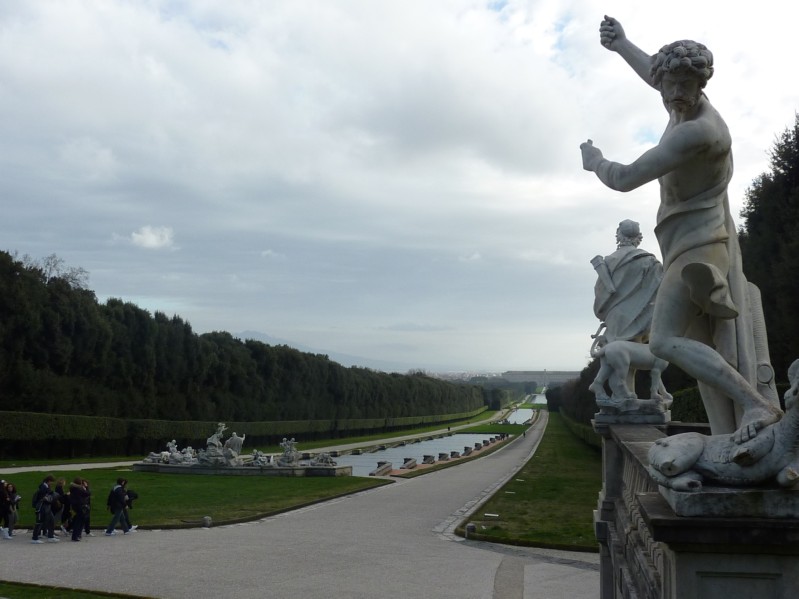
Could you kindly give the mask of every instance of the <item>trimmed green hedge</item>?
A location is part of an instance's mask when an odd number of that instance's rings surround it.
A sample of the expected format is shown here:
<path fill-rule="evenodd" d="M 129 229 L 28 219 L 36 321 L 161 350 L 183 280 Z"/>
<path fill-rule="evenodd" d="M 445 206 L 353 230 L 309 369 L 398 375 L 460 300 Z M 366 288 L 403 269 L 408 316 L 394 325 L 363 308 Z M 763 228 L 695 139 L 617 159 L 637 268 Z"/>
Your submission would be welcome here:
<path fill-rule="evenodd" d="M 99 439 L 116 439 L 126 437 L 129 433 L 129 423 L 123 420 L 113 418 L 52 414 L 20 412 L 0 412 L 0 438 L 7 440 L 34 441 L 49 439 L 84 439 L 88 440 Z"/>
<path fill-rule="evenodd" d="M 568 417 L 565 413 L 561 411 L 560 415 L 565 427 L 568 429 L 570 433 L 589 445 L 598 449 L 602 448 L 602 437 L 594 431 L 592 427 L 575 421 Z"/>
<path fill-rule="evenodd" d="M 167 440 L 176 439 L 181 444 L 193 444 L 200 446 L 216 430 L 217 422 L 130 419 L 22 412 L 0 412 L 0 455 L 11 452 L 18 458 L 20 453 L 29 454 L 43 449 L 50 455 L 98 452 L 125 453 L 140 453 L 145 447 L 150 451 L 162 448 Z M 420 425 L 443 423 L 471 418 L 485 411 L 486 406 L 473 411 L 463 413 L 393 418 L 248 422 L 226 422 L 227 431 L 246 435 L 249 441 L 256 444 L 270 444 L 286 436 L 309 438 L 345 436 L 351 433 L 363 434 L 364 432 L 406 428 Z"/>

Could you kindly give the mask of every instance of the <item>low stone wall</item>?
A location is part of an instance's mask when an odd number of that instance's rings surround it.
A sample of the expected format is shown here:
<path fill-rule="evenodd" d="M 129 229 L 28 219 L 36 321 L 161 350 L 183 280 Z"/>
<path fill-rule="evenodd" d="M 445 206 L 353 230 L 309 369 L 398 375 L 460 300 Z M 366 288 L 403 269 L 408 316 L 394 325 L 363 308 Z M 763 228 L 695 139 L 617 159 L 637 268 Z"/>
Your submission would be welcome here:
<path fill-rule="evenodd" d="M 678 517 L 647 470 L 649 448 L 656 439 L 677 432 L 673 425 L 594 425 L 603 438 L 603 486 L 594 516 L 596 537 L 600 545 L 601 599 L 633 598 L 640 599 L 730 599 L 737 597 L 756 597 L 760 599 L 793 599 L 799 586 L 799 518 L 714 517 Z M 719 490 L 708 488 L 695 494 L 698 498 L 704 493 L 718 495 Z M 739 489 L 722 489 L 728 493 L 746 493 Z"/>

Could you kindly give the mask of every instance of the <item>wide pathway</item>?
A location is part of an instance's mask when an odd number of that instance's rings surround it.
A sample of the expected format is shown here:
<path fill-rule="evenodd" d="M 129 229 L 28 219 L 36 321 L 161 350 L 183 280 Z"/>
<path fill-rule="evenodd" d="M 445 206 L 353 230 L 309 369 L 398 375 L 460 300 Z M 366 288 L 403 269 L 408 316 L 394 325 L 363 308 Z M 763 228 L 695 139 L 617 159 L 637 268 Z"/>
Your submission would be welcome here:
<path fill-rule="evenodd" d="M 587 599 L 599 596 L 598 555 L 512 547 L 460 539 L 452 534 L 454 527 L 530 459 L 547 423 L 545 415 L 525 436 L 485 457 L 461 465 L 248 524 L 174 531 L 142 531 L 129 535 L 92 537 L 85 542 L 32 545 L 27 535 L 0 542 L 0 579 L 175 599 L 205 597 L 313 599 L 346 598 L 559 599 Z"/>

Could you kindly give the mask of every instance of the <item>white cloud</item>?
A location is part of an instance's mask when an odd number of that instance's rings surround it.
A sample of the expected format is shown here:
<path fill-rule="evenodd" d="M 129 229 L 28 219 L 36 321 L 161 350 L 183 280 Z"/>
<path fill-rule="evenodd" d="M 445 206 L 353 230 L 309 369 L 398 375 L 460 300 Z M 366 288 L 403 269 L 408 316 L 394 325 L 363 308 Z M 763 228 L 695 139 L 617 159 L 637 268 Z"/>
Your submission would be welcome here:
<path fill-rule="evenodd" d="M 134 246 L 142 247 L 148 249 L 161 249 L 174 247 L 173 230 L 171 227 L 155 227 L 146 225 L 131 234 L 130 238 Z"/>

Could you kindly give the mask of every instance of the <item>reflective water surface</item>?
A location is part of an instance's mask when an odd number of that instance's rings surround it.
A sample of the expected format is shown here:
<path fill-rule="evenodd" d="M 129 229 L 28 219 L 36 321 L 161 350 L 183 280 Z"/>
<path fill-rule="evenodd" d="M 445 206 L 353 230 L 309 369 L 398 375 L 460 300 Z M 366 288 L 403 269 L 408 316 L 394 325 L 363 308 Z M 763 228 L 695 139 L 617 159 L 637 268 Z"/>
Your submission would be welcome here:
<path fill-rule="evenodd" d="M 508 424 L 523 424 L 530 420 L 533 417 L 535 410 L 527 408 L 517 409 L 512 412 L 507 416 Z"/>
<path fill-rule="evenodd" d="M 399 469 L 404 462 L 405 458 L 415 458 L 418 464 L 422 463 L 425 455 L 433 455 L 438 462 L 439 453 L 445 453 L 449 456 L 453 450 L 462 453 L 466 445 L 474 450 L 475 443 L 481 443 L 498 434 L 457 433 L 450 436 L 418 442 L 409 442 L 405 445 L 398 447 L 389 447 L 385 449 L 359 455 L 348 454 L 333 458 L 338 465 L 348 465 L 352 466 L 354 476 L 368 476 L 370 472 L 376 469 L 378 461 L 387 461 L 392 463 L 394 469 Z"/>

